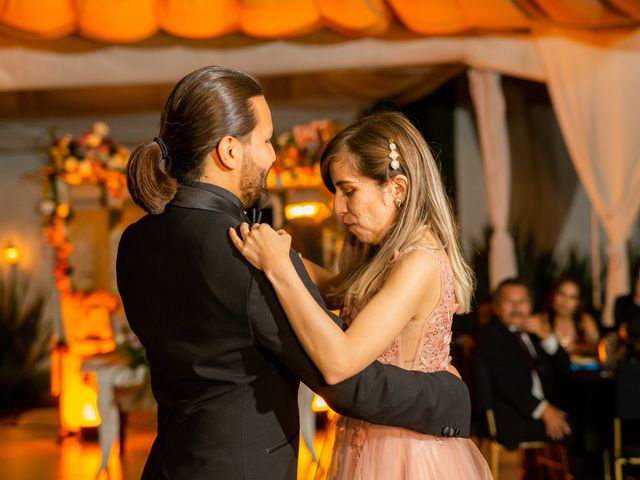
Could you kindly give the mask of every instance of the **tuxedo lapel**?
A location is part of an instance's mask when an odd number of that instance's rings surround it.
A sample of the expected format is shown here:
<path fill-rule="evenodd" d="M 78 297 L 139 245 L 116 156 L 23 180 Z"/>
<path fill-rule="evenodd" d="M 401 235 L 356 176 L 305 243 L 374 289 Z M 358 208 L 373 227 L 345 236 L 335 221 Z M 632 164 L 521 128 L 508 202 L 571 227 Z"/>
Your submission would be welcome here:
<path fill-rule="evenodd" d="M 523 368 L 522 369 L 528 372 L 531 370 L 527 358 L 527 354 L 519 343 L 518 340 L 505 324 L 497 319 L 495 321 L 497 325 L 505 346 L 505 349 L 510 352 L 509 358 L 518 362 L 516 363 Z"/>

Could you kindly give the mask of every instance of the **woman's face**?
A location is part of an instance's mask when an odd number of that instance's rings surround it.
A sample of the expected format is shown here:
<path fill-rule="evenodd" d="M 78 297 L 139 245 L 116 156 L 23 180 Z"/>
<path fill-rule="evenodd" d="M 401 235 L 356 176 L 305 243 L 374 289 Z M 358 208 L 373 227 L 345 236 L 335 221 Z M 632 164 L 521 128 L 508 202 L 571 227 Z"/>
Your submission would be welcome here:
<path fill-rule="evenodd" d="M 572 316 L 578 307 L 579 301 L 579 288 L 574 282 L 565 281 L 559 285 L 553 297 L 553 301 L 552 305 L 555 312 L 561 316 Z"/>
<path fill-rule="evenodd" d="M 339 222 L 344 224 L 351 233 L 362 242 L 369 244 L 379 244 L 394 221 L 398 208 L 395 203 L 395 198 L 392 193 L 392 189 L 389 184 L 381 186 L 374 180 L 360 174 L 353 166 L 354 162 L 347 158 L 341 158 L 332 162 L 330 169 L 331 178 L 336 188 L 333 207 Z"/>

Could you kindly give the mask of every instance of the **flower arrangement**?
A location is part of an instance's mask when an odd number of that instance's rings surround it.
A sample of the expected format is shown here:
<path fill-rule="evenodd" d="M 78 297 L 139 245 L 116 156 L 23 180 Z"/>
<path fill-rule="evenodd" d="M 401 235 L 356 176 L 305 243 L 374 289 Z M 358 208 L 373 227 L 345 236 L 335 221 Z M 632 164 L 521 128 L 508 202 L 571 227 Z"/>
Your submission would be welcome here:
<path fill-rule="evenodd" d="M 334 135 L 342 128 L 340 124 L 327 119 L 313 121 L 308 124 L 298 125 L 293 128 L 292 132 L 283 132 L 277 138 L 274 146 L 277 154 L 275 163 L 268 176 L 268 186 L 272 189 L 278 189 L 302 187 L 311 188 L 318 187 L 322 185 L 319 167 L 319 163 L 323 150 Z"/>
<path fill-rule="evenodd" d="M 53 248 L 55 257 L 54 276 L 57 288 L 64 293 L 71 293 L 69 257 L 73 248 L 69 238 L 68 223 L 72 213 L 70 203 L 69 187 L 84 184 L 98 185 L 101 189 L 102 203 L 114 209 L 121 206 L 126 196 L 126 169 L 130 151 L 125 146 L 117 144 L 109 134 L 109 126 L 103 122 L 96 122 L 91 129 L 75 137 L 70 134 L 59 136 L 52 135 L 51 145 L 47 149 L 47 165 L 40 170 L 40 176 L 42 183 L 43 199 L 40 204 L 40 210 L 44 218 L 45 234 L 48 244 Z M 109 306 L 114 302 L 108 301 Z"/>

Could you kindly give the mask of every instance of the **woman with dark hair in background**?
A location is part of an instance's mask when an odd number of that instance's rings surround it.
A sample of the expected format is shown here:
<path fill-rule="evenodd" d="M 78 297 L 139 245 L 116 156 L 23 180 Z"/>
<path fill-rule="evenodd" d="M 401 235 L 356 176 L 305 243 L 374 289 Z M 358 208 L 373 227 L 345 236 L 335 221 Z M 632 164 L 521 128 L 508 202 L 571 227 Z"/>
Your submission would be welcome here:
<path fill-rule="evenodd" d="M 534 316 L 533 320 L 543 326 L 551 329 L 558 339 L 564 350 L 571 355 L 592 355 L 597 353 L 597 348 L 600 336 L 598 326 L 593 316 L 585 312 L 581 285 L 577 280 L 569 277 L 562 277 L 555 283 L 550 292 L 542 312 Z"/>
<path fill-rule="evenodd" d="M 626 329 L 629 324 L 632 317 L 640 315 L 640 260 L 637 260 L 632 268 L 631 291 L 628 295 L 621 296 L 616 299 L 614 311 L 615 320 L 615 324 L 618 329 L 622 328 L 621 336 L 626 336 Z"/>

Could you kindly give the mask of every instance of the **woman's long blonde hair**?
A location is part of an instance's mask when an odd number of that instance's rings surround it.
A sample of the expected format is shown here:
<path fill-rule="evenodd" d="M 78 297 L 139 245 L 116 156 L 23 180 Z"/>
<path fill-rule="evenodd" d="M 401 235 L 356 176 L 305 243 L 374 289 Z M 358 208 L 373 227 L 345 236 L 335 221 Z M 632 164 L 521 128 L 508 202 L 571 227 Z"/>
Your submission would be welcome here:
<path fill-rule="evenodd" d="M 351 161 L 359 174 L 377 181 L 382 186 L 397 174 L 405 175 L 408 180 L 406 197 L 389 231 L 379 245 L 369 245 L 361 242 L 348 231 L 339 260 L 339 272 L 328 293 L 330 304 L 349 306 L 375 293 L 388 273 L 396 251 L 400 251 L 418 242 L 427 229 L 441 242 L 448 257 L 453 274 L 456 301 L 459 305 L 458 313 L 469 312 L 474 285 L 473 273 L 461 254 L 456 224 L 437 164 L 423 137 L 405 116 L 396 112 L 386 112 L 369 115 L 338 133 L 326 147 L 321 160 L 321 170 L 324 183 L 331 192 L 336 193 L 330 174 L 331 164 L 336 161 Z M 396 171 L 390 167 L 390 140 L 396 143 L 400 166 Z"/>

